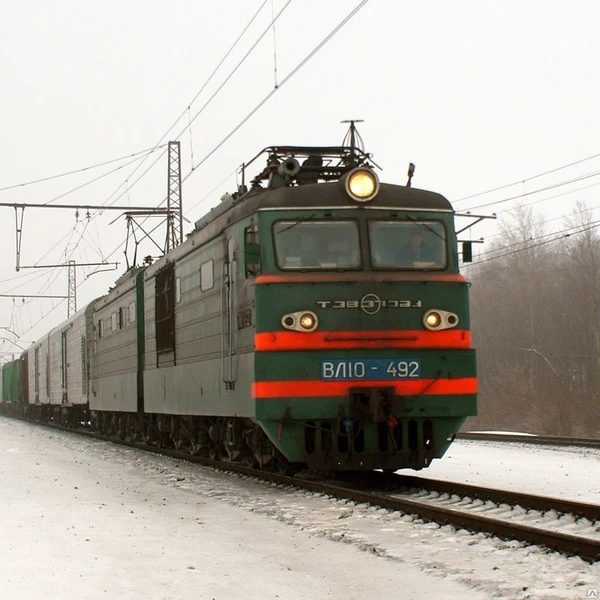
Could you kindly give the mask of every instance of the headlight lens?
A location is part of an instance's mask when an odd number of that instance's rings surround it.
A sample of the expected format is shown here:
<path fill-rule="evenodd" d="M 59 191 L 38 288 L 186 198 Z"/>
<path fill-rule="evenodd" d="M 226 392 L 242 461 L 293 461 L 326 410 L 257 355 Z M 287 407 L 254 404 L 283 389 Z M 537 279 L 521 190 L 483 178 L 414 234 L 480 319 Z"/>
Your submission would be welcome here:
<path fill-rule="evenodd" d="M 426 314 L 425 323 L 428 327 L 433 329 L 438 328 L 441 323 L 441 318 L 440 314 L 434 311 L 432 311 Z"/>
<path fill-rule="evenodd" d="M 346 191 L 351 198 L 360 202 L 367 202 L 373 199 L 379 190 L 379 181 L 377 175 L 371 170 L 363 168 L 357 168 L 352 171 L 346 176 L 345 183 Z"/>
<path fill-rule="evenodd" d="M 310 313 L 305 313 L 300 316 L 299 323 L 302 328 L 306 330 L 310 330 L 314 328 L 316 321 L 316 319 L 314 315 Z"/>

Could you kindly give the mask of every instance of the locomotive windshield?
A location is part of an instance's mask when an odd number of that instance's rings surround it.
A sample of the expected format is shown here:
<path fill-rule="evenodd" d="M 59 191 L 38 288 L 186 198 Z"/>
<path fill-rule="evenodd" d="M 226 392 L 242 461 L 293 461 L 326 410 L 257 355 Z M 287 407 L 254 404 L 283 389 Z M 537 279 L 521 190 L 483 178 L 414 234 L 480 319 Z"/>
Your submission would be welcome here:
<path fill-rule="evenodd" d="M 361 267 L 358 223 L 352 220 L 336 221 L 321 221 L 313 220 L 307 221 L 287 220 L 275 222 L 273 229 L 274 233 L 276 257 L 279 268 L 283 270 L 316 270 L 357 269 Z"/>
<path fill-rule="evenodd" d="M 447 266 L 446 237 L 445 229 L 442 223 L 433 221 L 381 221 L 369 220 L 369 230 L 371 263 L 374 268 L 387 269 L 443 269 Z"/>

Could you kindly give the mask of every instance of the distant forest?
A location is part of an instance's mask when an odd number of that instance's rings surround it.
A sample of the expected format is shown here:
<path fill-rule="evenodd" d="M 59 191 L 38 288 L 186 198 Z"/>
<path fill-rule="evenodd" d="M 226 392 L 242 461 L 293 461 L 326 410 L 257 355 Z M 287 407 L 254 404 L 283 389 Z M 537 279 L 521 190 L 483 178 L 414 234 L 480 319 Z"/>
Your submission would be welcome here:
<path fill-rule="evenodd" d="M 552 230 L 532 208 L 518 208 L 512 221 L 500 223 L 501 235 L 493 237 L 482 249 L 480 255 L 463 271 L 472 284 L 470 291 L 473 342 L 476 349 L 479 381 L 479 403 L 478 416 L 469 420 L 463 430 L 506 430 L 550 435 L 600 438 L 600 221 L 594 221 L 592 211 L 580 203 L 573 214 Z"/>

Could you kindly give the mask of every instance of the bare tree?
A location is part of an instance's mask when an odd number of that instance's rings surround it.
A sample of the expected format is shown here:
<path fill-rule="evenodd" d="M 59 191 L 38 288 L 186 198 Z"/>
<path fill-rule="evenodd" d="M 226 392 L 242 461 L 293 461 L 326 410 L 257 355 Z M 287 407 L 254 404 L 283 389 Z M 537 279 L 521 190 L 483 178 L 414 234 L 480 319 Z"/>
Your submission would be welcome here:
<path fill-rule="evenodd" d="M 480 384 L 479 416 L 470 422 L 470 427 L 526 430 L 539 434 L 598 435 L 598 409 L 600 374 L 597 366 L 600 344 L 600 246 L 590 211 L 580 206 L 570 220 L 577 233 L 562 244 L 556 242 L 556 235 L 549 235 L 542 219 L 530 208 L 518 207 L 511 219 L 501 224 L 502 240 L 486 252 L 486 259 L 473 266 L 470 275 L 472 286 L 472 326 L 477 349 Z"/>

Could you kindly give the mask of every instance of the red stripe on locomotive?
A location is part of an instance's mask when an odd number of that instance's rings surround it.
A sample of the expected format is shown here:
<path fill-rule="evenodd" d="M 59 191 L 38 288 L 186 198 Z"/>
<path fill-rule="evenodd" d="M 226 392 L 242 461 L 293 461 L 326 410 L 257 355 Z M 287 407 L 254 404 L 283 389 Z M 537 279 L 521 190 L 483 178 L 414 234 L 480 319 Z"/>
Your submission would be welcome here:
<path fill-rule="evenodd" d="M 477 380 L 474 376 L 465 378 L 447 379 L 421 379 L 414 381 L 391 382 L 387 380 L 349 381 L 330 381 L 326 382 L 318 380 L 276 381 L 264 381 L 254 383 L 252 387 L 253 397 L 258 400 L 262 398 L 282 398 L 335 396 L 348 396 L 350 388 L 393 387 L 396 394 L 405 396 L 426 395 L 473 394 L 477 393 Z"/>
<path fill-rule="evenodd" d="M 301 332 L 285 331 L 256 333 L 255 338 L 255 348 L 256 352 L 265 351 L 320 350 L 329 349 L 390 348 L 467 349 L 471 347 L 471 331 L 453 329 L 442 331 L 407 330 L 363 331 L 316 331 L 309 334 Z"/>

